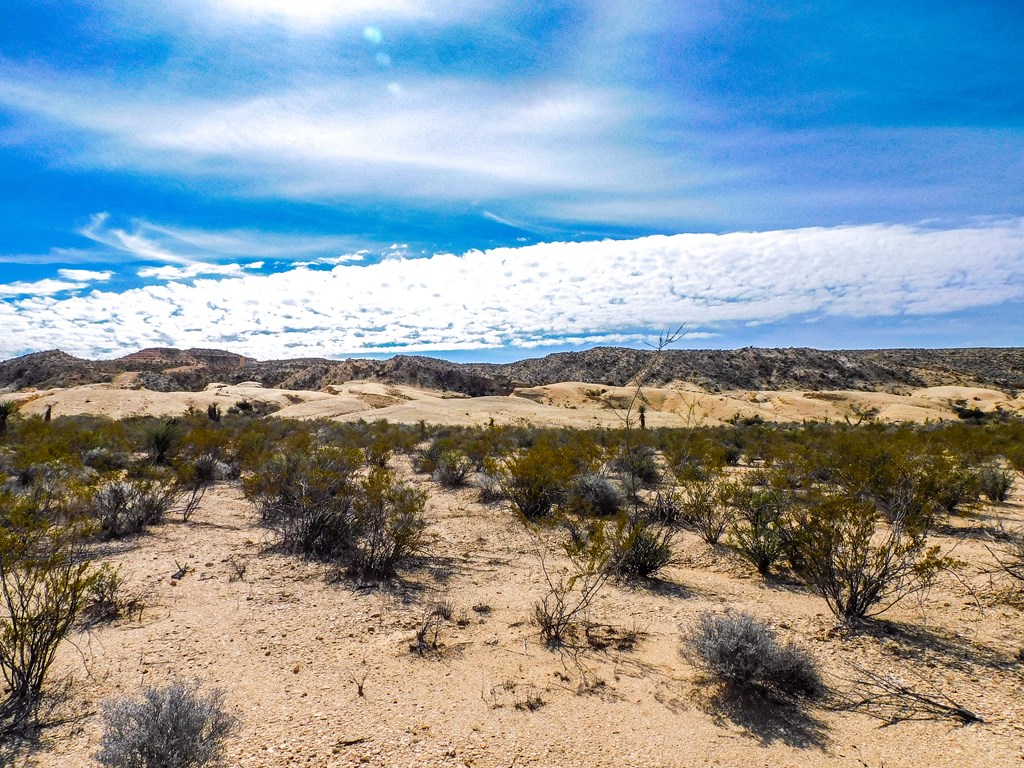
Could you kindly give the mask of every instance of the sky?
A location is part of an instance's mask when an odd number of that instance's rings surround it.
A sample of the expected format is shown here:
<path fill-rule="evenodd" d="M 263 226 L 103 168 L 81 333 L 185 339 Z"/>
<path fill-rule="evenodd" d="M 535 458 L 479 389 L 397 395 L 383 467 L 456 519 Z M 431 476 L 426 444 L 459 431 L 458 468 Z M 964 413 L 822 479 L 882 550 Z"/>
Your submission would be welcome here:
<path fill-rule="evenodd" d="M 488 0 L 5 0 L 0 43 L 0 359 L 57 347 L 78 356 L 108 358 L 151 346 L 222 348 L 262 359 L 427 354 L 458 360 L 509 360 L 598 345 L 642 346 L 679 327 L 684 347 L 799 346 L 849 348 L 1024 345 L 1024 4 L 1017 0 L 833 0 L 593 0 L 538 2 Z"/>

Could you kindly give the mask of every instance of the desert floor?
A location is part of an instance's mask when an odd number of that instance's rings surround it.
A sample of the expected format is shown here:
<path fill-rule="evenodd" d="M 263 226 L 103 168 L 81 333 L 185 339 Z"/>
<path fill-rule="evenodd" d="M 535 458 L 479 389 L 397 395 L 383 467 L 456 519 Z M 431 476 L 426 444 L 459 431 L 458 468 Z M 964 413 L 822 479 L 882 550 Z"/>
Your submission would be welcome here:
<path fill-rule="evenodd" d="M 397 583 L 377 588 L 336 580 L 328 566 L 275 553 L 236 483 L 218 483 L 190 522 L 170 521 L 135 539 L 107 546 L 101 554 L 122 569 L 144 606 L 141 616 L 77 632 L 59 655 L 58 672 L 75 678 L 67 710 L 78 717 L 44 731 L 41 745 L 17 762 L 52 768 L 91 765 L 101 734 L 100 702 L 179 678 L 221 687 L 241 727 L 228 743 L 226 765 L 237 766 L 705 766 L 1012 766 L 1024 765 L 1024 665 L 1016 657 L 1024 644 L 1024 605 L 998 579 L 980 572 L 993 562 L 982 533 L 1000 522 L 1014 529 L 1024 526 L 1024 482 L 1019 479 L 1011 502 L 987 507 L 936 538 L 966 564 L 958 575 L 947 575 L 927 594 L 901 604 L 883 616 L 887 620 L 857 634 L 838 629 L 822 600 L 793 582 L 763 580 L 725 550 L 712 548 L 692 534 L 680 533 L 675 543 L 677 561 L 658 581 L 635 584 L 607 583 L 589 615 L 594 624 L 640 633 L 634 648 L 616 648 L 614 630 L 593 630 L 611 642 L 553 651 L 544 647 L 531 620 L 531 606 L 546 590 L 544 568 L 555 578 L 567 565 L 553 549 L 553 532 L 531 533 L 507 507 L 480 505 L 473 489 L 450 492 L 411 472 L 404 457 L 392 460 L 396 470 L 429 490 L 429 555 Z M 867 714 L 839 711 L 826 704 L 797 709 L 768 702 L 744 704 L 723 700 L 680 654 L 680 634 L 702 610 L 746 609 L 811 650 L 836 690 L 849 690 L 861 667 L 898 677 L 929 695 L 945 694 L 983 717 L 985 723 L 965 726 L 946 719 L 885 725 Z M 440 653 L 422 656 L 410 650 L 424 617 L 440 600 L 453 605 L 453 619 L 440 627 Z M 183 579 L 170 579 L 180 566 L 189 566 Z"/>

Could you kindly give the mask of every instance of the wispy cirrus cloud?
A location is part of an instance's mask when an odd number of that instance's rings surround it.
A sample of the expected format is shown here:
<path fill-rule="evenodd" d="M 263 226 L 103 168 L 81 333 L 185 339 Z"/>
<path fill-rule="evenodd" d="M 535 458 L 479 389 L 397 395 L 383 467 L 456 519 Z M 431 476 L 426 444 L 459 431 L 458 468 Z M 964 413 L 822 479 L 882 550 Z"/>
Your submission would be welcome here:
<path fill-rule="evenodd" d="M 214 231 L 174 227 L 134 218 L 128 226 L 121 227 L 111 224 L 109 213 L 102 212 L 92 215 L 89 224 L 77 230 L 81 236 L 121 254 L 131 261 L 155 262 L 180 265 L 179 270 L 146 268 L 141 276 L 217 274 L 226 274 L 237 269 L 260 267 L 251 265 L 217 265 L 223 261 L 242 259 L 276 259 L 284 261 L 299 261 L 313 257 L 335 263 L 362 260 L 366 249 L 357 250 L 365 241 L 342 236 L 298 234 L 249 230 Z"/>
<path fill-rule="evenodd" d="M 413 76 L 403 80 L 400 90 L 390 89 L 378 77 L 358 76 L 333 82 L 281 88 L 260 95 L 209 99 L 151 89 L 129 95 L 93 78 L 72 82 L 43 73 L 22 71 L 22 78 L 0 78 L 0 102 L 32 122 L 37 139 L 65 145 L 67 162 L 83 166 L 200 178 L 235 194 L 308 200 L 371 198 L 431 201 L 502 200 L 529 194 L 543 196 L 625 194 L 658 195 L 677 185 L 708 178 L 713 172 L 684 149 L 665 157 L 642 141 L 644 120 L 656 109 L 642 94 L 555 79 L 523 85 L 464 78 Z"/>
<path fill-rule="evenodd" d="M 0 322 L 8 331 L 0 342 L 0 356 L 59 345 L 77 354 L 115 354 L 148 345 L 223 346 L 257 357 L 497 348 L 532 348 L 551 344 L 637 341 L 644 333 L 678 323 L 705 337 L 730 324 L 770 323 L 796 319 L 925 317 L 1024 300 L 1024 218 L 951 229 L 881 225 L 705 235 L 650 236 L 632 240 L 545 244 L 411 259 L 390 259 L 367 265 L 346 264 L 329 270 L 291 269 L 281 272 L 145 286 L 117 293 L 100 291 L 64 298 L 38 296 L 0 302 Z"/>

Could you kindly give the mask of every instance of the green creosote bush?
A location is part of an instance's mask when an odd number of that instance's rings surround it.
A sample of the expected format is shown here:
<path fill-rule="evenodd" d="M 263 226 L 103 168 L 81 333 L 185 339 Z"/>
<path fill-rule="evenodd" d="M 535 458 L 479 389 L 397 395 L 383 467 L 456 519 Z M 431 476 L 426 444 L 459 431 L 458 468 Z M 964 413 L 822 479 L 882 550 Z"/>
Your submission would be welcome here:
<path fill-rule="evenodd" d="M 243 492 L 254 506 L 263 524 L 278 534 L 281 548 L 289 552 L 331 560 L 342 558 L 350 546 L 356 471 L 360 468 L 362 456 L 357 449 L 318 448 L 309 453 L 288 452 L 270 456 L 257 471 L 243 478 Z"/>
<path fill-rule="evenodd" d="M 0 491 L 0 668 L 5 684 L 4 698 L 0 702 L 0 733 L 7 729 L 19 729 L 33 724 L 45 693 L 44 687 L 59 646 L 72 629 L 84 606 L 95 579 L 93 566 L 80 552 L 80 543 L 89 532 L 88 525 L 73 514 L 74 501 L 34 491 L 17 495 Z"/>
<path fill-rule="evenodd" d="M 154 478 L 139 477 L 113 481 L 99 487 L 92 496 L 90 507 L 99 526 L 101 535 L 107 538 L 119 538 L 140 533 L 147 526 L 161 523 L 173 505 L 175 496 L 175 486 L 172 482 Z"/>
<path fill-rule="evenodd" d="M 421 552 L 425 543 L 424 531 L 426 526 L 424 516 L 426 494 L 399 481 L 387 470 L 374 466 L 367 477 L 361 481 L 354 505 L 354 540 L 345 565 L 350 573 L 363 578 L 386 578 L 394 575 L 398 567 Z"/>
<path fill-rule="evenodd" d="M 612 468 L 624 477 L 624 483 L 628 491 L 634 494 L 641 488 L 655 488 L 661 481 L 661 471 L 658 465 L 658 457 L 655 447 L 647 444 L 640 443 L 635 445 L 625 445 L 611 463 Z"/>
<path fill-rule="evenodd" d="M 689 482 L 685 487 L 681 502 L 680 520 L 686 525 L 693 528 L 708 544 L 716 545 L 732 521 L 734 512 L 723 498 L 723 486 L 718 478 L 705 480 Z"/>
<path fill-rule="evenodd" d="M 673 532 L 667 528 L 641 520 L 631 520 L 624 516 L 617 525 L 612 541 L 607 567 L 610 572 L 617 576 L 627 578 L 649 578 L 671 563 Z"/>
<path fill-rule="evenodd" d="M 472 462 L 460 451 L 452 448 L 441 452 L 436 461 L 432 475 L 443 487 L 451 489 L 464 487 L 467 483 L 469 476 L 473 470 Z"/>
<path fill-rule="evenodd" d="M 412 458 L 413 467 L 416 471 L 424 474 L 433 475 L 437 469 L 441 456 L 446 450 L 441 441 L 434 439 L 424 448 L 415 449 Z"/>
<path fill-rule="evenodd" d="M 684 635 L 684 656 L 705 674 L 728 687 L 733 692 L 743 694 L 763 690 L 791 699 L 820 697 L 826 689 L 813 657 L 793 643 L 781 644 L 775 631 L 767 624 L 746 613 L 728 613 L 721 616 L 705 611 Z"/>
<path fill-rule="evenodd" d="M 793 549 L 801 578 L 824 598 L 829 608 L 837 618 L 851 624 L 882 612 L 909 595 L 929 586 L 934 576 L 952 562 L 939 556 L 939 547 L 928 547 L 927 534 L 930 521 L 923 515 L 916 517 L 909 515 L 887 522 L 879 521 L 879 511 L 871 501 L 838 494 L 828 495 L 817 494 L 796 506 L 786 522 L 785 535 L 788 546 Z"/>
<path fill-rule="evenodd" d="M 782 519 L 787 507 L 786 499 L 781 491 L 766 487 L 756 487 L 740 484 L 729 484 L 727 493 L 730 504 L 735 511 L 735 518 L 728 531 L 727 542 L 737 554 L 754 566 L 763 577 L 769 575 L 774 565 L 785 553 L 785 543 L 782 530 Z"/>
<path fill-rule="evenodd" d="M 563 504 L 566 500 L 574 478 L 581 468 L 581 456 L 575 454 L 565 445 L 560 445 L 548 433 L 542 433 L 530 447 L 513 454 L 498 465 L 503 493 L 517 511 L 529 522 L 549 516 L 554 508 Z"/>
<path fill-rule="evenodd" d="M 140 699 L 123 698 L 105 702 L 103 706 L 104 730 L 96 760 L 108 768 L 201 768 L 218 763 L 223 753 L 225 740 L 238 728 L 238 720 L 225 710 L 223 692 L 218 689 L 202 695 L 196 683 L 175 682 L 163 687 L 144 688 Z"/>
<path fill-rule="evenodd" d="M 398 567 L 420 552 L 424 544 L 426 494 L 396 480 L 389 470 L 374 465 L 364 477 L 357 476 L 360 454 L 356 449 L 321 448 L 308 455 L 280 455 L 270 458 L 263 470 L 243 479 L 243 490 L 257 510 L 263 523 L 277 533 L 282 549 L 339 563 L 352 575 L 365 578 L 386 578 L 392 576 Z"/>

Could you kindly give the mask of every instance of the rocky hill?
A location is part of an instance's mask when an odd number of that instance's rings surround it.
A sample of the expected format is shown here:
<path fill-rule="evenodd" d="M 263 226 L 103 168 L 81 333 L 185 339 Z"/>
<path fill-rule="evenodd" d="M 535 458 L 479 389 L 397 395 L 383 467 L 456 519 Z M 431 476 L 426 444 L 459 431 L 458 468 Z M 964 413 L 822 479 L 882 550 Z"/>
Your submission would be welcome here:
<path fill-rule="evenodd" d="M 602 347 L 580 352 L 561 353 L 505 364 L 467 365 L 468 370 L 533 387 L 558 381 L 585 381 L 623 387 L 633 381 L 638 371 L 649 370 L 649 384 L 688 381 L 712 391 L 733 390 L 825 390 L 844 389 L 889 391 L 928 386 L 967 384 L 1011 391 L 1024 389 L 1024 348 L 909 349 L 828 351 L 804 348 L 747 348 L 735 350 L 665 350 L 656 357 L 654 351 Z"/>
<path fill-rule="evenodd" d="M 461 364 L 420 356 L 397 356 L 388 360 L 348 359 L 339 361 L 318 358 L 260 361 L 221 350 L 159 348 L 147 349 L 112 360 L 91 361 L 77 358 L 55 349 L 0 362 L 0 391 L 14 391 L 25 387 L 48 388 L 117 381 L 159 391 L 200 390 L 212 382 L 239 383 L 252 380 L 267 387 L 316 390 L 353 380 L 372 380 L 477 396 L 509 394 L 513 389 L 565 381 L 581 381 L 618 386 L 630 385 L 640 371 L 649 371 L 649 384 L 690 381 L 712 391 L 789 389 L 810 390 L 851 389 L 897 392 L 917 387 L 959 384 L 989 387 L 1013 393 L 1024 389 L 1024 348 L 912 349 L 829 351 L 812 349 L 666 350 L 657 357 L 653 351 L 603 347 L 580 352 L 561 353 L 505 364 Z"/>

